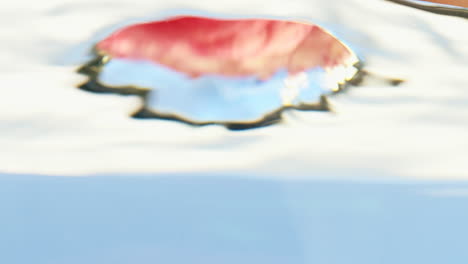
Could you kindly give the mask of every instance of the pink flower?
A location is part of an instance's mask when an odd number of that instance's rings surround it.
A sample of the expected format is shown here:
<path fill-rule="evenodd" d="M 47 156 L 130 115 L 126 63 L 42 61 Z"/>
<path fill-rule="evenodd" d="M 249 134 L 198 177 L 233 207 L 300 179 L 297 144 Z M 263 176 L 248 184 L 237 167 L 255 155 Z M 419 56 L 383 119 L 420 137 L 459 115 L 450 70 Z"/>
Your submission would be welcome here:
<path fill-rule="evenodd" d="M 126 27 L 116 32 L 100 42 L 96 46 L 98 52 L 103 53 L 115 58 L 123 58 L 139 60 L 148 60 L 194 77 L 206 74 L 212 74 L 228 76 L 243 76 L 252 75 L 262 79 L 267 79 L 281 69 L 286 69 L 291 73 L 295 73 L 315 67 L 329 68 L 347 63 L 354 56 L 348 48 L 333 36 L 320 27 L 312 24 L 282 20 L 258 19 L 223 20 L 219 19 L 189 16 L 181 16 L 160 21 L 138 24 Z"/>

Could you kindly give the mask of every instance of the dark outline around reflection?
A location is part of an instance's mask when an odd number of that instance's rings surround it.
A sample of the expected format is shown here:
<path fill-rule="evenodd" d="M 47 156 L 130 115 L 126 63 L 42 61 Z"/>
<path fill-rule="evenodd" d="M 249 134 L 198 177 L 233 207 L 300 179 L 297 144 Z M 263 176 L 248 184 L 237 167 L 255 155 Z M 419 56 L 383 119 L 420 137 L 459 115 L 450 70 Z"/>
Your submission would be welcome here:
<path fill-rule="evenodd" d="M 78 68 L 77 72 L 84 75 L 88 76 L 88 80 L 78 86 L 79 89 L 95 93 L 106 94 L 117 94 L 126 96 L 131 95 L 137 96 L 141 99 L 143 106 L 132 114 L 131 117 L 142 119 L 156 119 L 178 121 L 193 126 L 222 125 L 231 130 L 243 130 L 263 127 L 282 122 L 282 112 L 291 109 L 305 111 L 315 111 L 330 112 L 332 108 L 326 95 L 322 95 L 319 102 L 311 104 L 302 104 L 291 106 L 283 106 L 274 111 L 267 113 L 261 118 L 255 121 L 241 122 L 222 122 L 214 121 L 200 122 L 194 121 L 179 115 L 167 113 L 156 112 L 147 108 L 146 103 L 150 89 L 147 89 L 135 86 L 111 86 L 102 84 L 98 79 L 102 69 L 112 58 L 93 49 L 94 58 L 82 66 Z M 334 91 L 332 95 L 344 92 L 351 86 L 360 86 L 367 76 L 373 76 L 378 78 L 395 87 L 404 81 L 400 79 L 377 76 L 364 70 L 363 69 L 363 63 L 360 59 L 354 66 L 358 72 L 349 80 L 343 84 L 338 84 L 338 90 Z"/>

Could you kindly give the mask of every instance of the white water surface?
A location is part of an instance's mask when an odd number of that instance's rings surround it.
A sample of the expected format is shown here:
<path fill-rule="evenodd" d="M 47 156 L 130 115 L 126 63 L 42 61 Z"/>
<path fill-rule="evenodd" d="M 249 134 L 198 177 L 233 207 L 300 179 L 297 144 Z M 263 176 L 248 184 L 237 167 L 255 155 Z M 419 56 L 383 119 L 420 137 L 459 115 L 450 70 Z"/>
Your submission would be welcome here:
<path fill-rule="evenodd" d="M 354 0 L 316 1 L 234 1 L 219 3 L 215 1 L 115 1 L 111 2 L 71 1 L 18 1 L 1 3 L 0 81 L 4 94 L 0 99 L 0 171 L 16 173 L 38 173 L 60 175 L 76 175 L 119 172 L 191 172 L 236 171 L 262 175 L 294 177 L 332 176 L 338 173 L 346 178 L 360 176 L 355 171 L 370 171 L 373 178 L 468 179 L 468 92 L 468 24 L 466 19 L 437 15 L 383 1 Z M 281 125 L 241 132 L 232 132 L 216 126 L 196 128 L 175 122 L 152 120 L 134 120 L 127 117 L 138 105 L 136 98 L 86 93 L 73 87 L 86 79 L 73 71 L 90 57 L 88 52 L 94 43 L 122 25 L 185 12 L 205 12 L 236 16 L 279 16 L 294 19 L 305 18 L 330 30 L 351 46 L 366 63 L 370 71 L 407 80 L 401 87 L 376 87 L 369 85 L 331 99 L 337 113 L 289 112 Z"/>

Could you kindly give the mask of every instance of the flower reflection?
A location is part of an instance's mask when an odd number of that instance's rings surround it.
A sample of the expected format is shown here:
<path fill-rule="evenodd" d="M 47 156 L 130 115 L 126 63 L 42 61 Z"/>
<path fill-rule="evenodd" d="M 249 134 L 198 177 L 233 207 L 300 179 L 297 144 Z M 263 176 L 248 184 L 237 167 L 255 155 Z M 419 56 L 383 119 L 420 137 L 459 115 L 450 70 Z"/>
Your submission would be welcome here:
<path fill-rule="evenodd" d="M 135 112 L 134 117 L 172 119 L 196 125 L 223 124 L 230 128 L 248 128 L 267 125 L 280 121 L 282 110 L 290 109 L 330 111 L 326 96 L 340 91 L 350 82 L 362 76 L 358 58 L 346 45 L 321 27 L 308 23 L 283 20 L 261 19 L 232 19 L 228 20 L 203 17 L 181 16 L 157 21 L 132 25 L 118 30 L 97 43 L 94 50 L 96 58 L 79 69 L 91 79 L 80 87 L 85 90 L 140 95 L 143 100 L 142 108 Z"/>

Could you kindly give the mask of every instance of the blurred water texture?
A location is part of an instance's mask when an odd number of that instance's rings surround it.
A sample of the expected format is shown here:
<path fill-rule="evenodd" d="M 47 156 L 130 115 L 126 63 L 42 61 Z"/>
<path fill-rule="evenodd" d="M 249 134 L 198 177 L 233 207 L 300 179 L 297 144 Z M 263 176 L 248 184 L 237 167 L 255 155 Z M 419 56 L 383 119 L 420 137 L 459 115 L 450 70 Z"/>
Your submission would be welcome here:
<path fill-rule="evenodd" d="M 241 0 L 229 2 L 203 1 L 196 3 L 197 8 L 218 12 L 288 14 L 312 18 L 347 41 L 358 54 L 365 54 L 370 66 L 389 74 L 410 78 L 402 89 L 365 87 L 335 99 L 343 110 L 336 116 L 297 115 L 289 118 L 284 125 L 235 133 L 214 126 L 197 129 L 172 122 L 137 122 L 124 115 L 135 107 L 128 98 L 99 96 L 81 92 L 72 86 L 79 81 L 73 69 L 88 59 L 85 54 L 101 34 L 91 34 L 104 28 L 109 32 L 123 25 L 114 25 L 117 20 L 135 22 L 150 10 L 173 8 L 177 3 L 166 1 L 122 1 L 109 4 L 80 1 L 19 1 L 1 3 L 1 44 L 0 81 L 6 93 L 0 100 L 0 264 L 57 264 L 210 263 L 389 264 L 438 263 L 465 264 L 468 260 L 468 189 L 467 92 L 467 23 L 463 18 L 441 16 L 381 1 L 355 0 L 317 1 L 265 1 Z M 180 6 L 190 6 L 189 2 L 180 1 Z"/>

